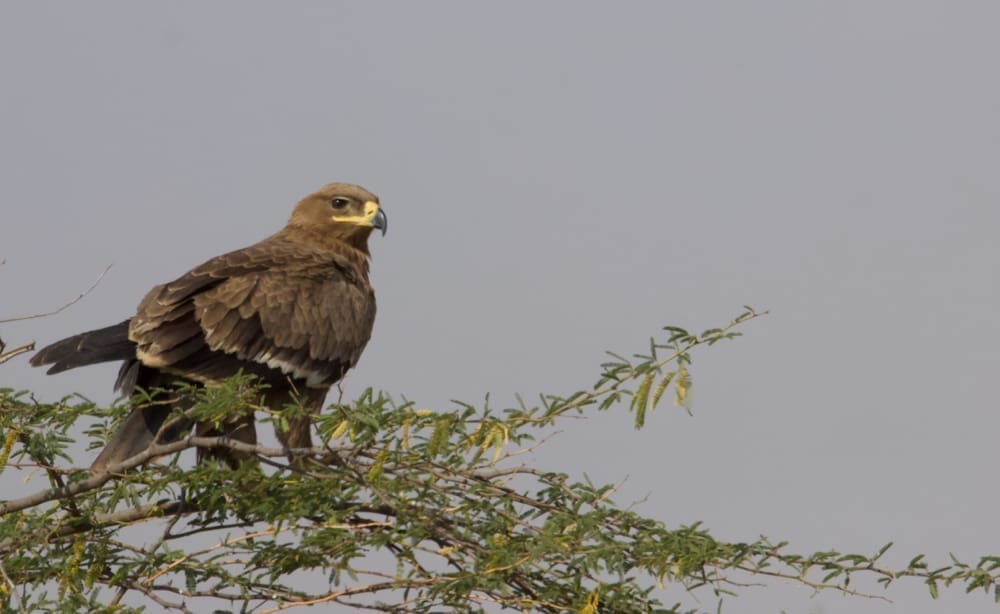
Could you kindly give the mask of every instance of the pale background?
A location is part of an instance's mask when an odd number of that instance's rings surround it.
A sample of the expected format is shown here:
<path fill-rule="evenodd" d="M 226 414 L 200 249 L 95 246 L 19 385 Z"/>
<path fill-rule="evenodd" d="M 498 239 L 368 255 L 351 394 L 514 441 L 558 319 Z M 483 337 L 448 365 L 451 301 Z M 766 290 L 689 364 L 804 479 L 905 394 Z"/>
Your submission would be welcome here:
<path fill-rule="evenodd" d="M 511 404 L 514 394 L 565 393 L 592 384 L 604 350 L 639 351 L 662 324 L 679 324 L 697 330 L 723 324 L 747 303 L 773 314 L 746 327 L 746 337 L 695 355 L 695 417 L 669 405 L 636 432 L 625 409 L 570 423 L 531 462 L 604 483 L 627 479 L 617 499 L 622 504 L 649 496 L 638 510 L 674 526 L 702 519 L 718 538 L 742 541 L 764 534 L 803 552 L 831 548 L 869 553 L 893 539 L 892 563 L 901 565 L 919 551 L 944 564 L 950 551 L 967 560 L 1000 552 L 996 523 L 998 284 L 1000 209 L 1000 4 L 993 2 L 795 2 L 497 3 L 3 3 L 0 10 L 0 307 L 0 318 L 55 308 L 87 287 L 109 263 L 115 265 L 92 295 L 57 317 L 0 326 L 6 342 L 47 341 L 124 320 L 147 289 L 221 252 L 248 244 L 280 228 L 295 200 L 330 180 L 354 181 L 378 193 L 390 218 L 389 235 L 371 240 L 379 313 L 372 342 L 345 386 L 349 397 L 372 385 L 443 410 L 451 399 Z M 726 601 L 726 612 L 899 613 L 995 611 L 991 597 L 949 589 L 935 602 L 918 581 L 892 587 L 888 604 L 773 582 Z M 116 366 L 107 365 L 49 378 L 20 358 L 0 367 L 0 385 L 33 389 L 49 401 L 73 390 L 109 402 Z M 699 604 L 673 588 L 664 600 Z M 699 606 L 715 611 L 712 594 L 701 592 Z"/>

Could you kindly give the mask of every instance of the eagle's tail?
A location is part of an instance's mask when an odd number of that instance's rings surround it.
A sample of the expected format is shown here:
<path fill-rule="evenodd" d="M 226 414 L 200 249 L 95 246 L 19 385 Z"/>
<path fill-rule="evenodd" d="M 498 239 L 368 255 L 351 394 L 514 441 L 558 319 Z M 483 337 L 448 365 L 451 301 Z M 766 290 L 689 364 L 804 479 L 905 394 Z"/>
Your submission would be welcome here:
<path fill-rule="evenodd" d="M 46 373 L 53 374 L 74 368 L 103 362 L 134 359 L 136 345 L 128 338 L 129 319 L 116 325 L 75 335 L 49 345 L 35 353 L 29 362 L 34 366 L 52 365 Z"/>
<path fill-rule="evenodd" d="M 196 423 L 180 412 L 190 408 L 196 400 L 190 392 L 159 389 L 145 405 L 134 407 L 108 441 L 101 452 L 91 465 L 91 471 L 96 474 L 105 472 L 111 466 L 124 461 L 154 445 L 170 443 L 178 440 L 195 427 L 197 435 L 203 437 L 226 436 L 233 440 L 253 445 L 257 443 L 253 412 L 245 413 L 217 428 L 205 423 Z M 255 458 L 250 454 L 222 447 L 208 449 L 198 448 L 198 463 L 209 459 L 224 462 L 234 468 L 244 461 Z"/>
<path fill-rule="evenodd" d="M 136 359 L 136 344 L 128 338 L 129 319 L 118 324 L 78 334 L 56 342 L 38 351 L 29 362 L 34 366 L 51 365 L 46 373 L 53 374 L 83 366 L 119 360 L 123 361 L 116 388 L 129 395 L 135 386 L 142 367 Z M 157 439 L 161 442 L 172 441 L 182 432 L 190 427 L 190 421 L 176 421 L 172 424 L 166 424 L 174 403 L 166 401 L 134 409 L 124 420 L 92 465 L 92 470 L 98 473 L 108 467 L 143 451 Z"/>
<path fill-rule="evenodd" d="M 183 378 L 143 366 L 136 358 L 136 343 L 128 338 L 130 319 L 115 325 L 79 334 L 56 342 L 38 351 L 29 362 L 34 366 L 51 365 L 46 373 L 52 374 L 87 365 L 113 361 L 123 361 L 115 388 L 126 394 L 131 394 L 137 387 L 154 393 L 151 399 L 145 399 L 126 416 L 91 466 L 93 473 L 99 473 L 144 451 L 153 444 L 161 444 L 175 441 L 195 426 L 193 421 L 175 411 L 189 408 L 195 400 L 191 395 L 175 389 L 176 381 Z M 211 436 L 224 434 L 236 440 L 252 444 L 257 442 L 252 412 L 235 420 L 219 433 L 200 424 L 198 430 L 200 435 Z M 200 451 L 199 460 L 205 457 L 217 458 L 234 466 L 249 455 L 222 448 L 217 450 Z"/>
<path fill-rule="evenodd" d="M 148 406 L 134 408 L 115 431 L 91 466 L 91 471 L 96 474 L 105 472 L 109 466 L 122 462 L 144 451 L 153 443 L 168 443 L 176 440 L 192 426 L 192 421 L 183 416 L 176 416 L 168 422 L 173 410 L 173 403 L 165 400 Z"/>

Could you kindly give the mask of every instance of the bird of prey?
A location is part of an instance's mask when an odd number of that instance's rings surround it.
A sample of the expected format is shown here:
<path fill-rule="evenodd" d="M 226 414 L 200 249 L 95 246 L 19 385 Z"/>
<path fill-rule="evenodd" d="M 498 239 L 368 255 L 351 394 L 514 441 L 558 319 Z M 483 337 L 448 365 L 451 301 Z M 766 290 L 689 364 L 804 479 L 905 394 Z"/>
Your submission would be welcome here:
<path fill-rule="evenodd" d="M 50 374 L 81 366 L 123 360 L 115 388 L 127 395 L 135 390 L 176 389 L 179 383 L 208 387 L 240 372 L 256 376 L 263 385 L 264 404 L 277 411 L 296 401 L 312 412 L 319 412 L 329 388 L 356 364 L 371 334 L 376 310 L 374 293 L 369 281 L 369 236 L 374 229 L 387 231 L 387 218 L 375 195 L 352 183 L 330 183 L 297 203 L 286 226 L 258 243 L 208 260 L 175 280 L 152 288 L 139 304 L 135 316 L 116 325 L 75 335 L 43 348 L 30 359 L 34 366 L 50 365 Z M 164 402 L 136 405 L 90 467 L 96 474 L 147 449 L 151 444 L 171 442 L 193 426 L 185 417 L 168 420 L 174 408 L 190 406 L 191 394 L 175 393 Z M 227 435 L 238 441 L 257 443 L 254 419 L 251 413 L 231 417 L 220 433 L 204 423 L 194 426 L 201 435 Z M 289 419 L 288 429 L 277 434 L 287 449 L 311 447 L 310 417 L 299 415 Z M 227 449 L 216 449 L 209 454 L 235 465 L 242 457 Z"/>

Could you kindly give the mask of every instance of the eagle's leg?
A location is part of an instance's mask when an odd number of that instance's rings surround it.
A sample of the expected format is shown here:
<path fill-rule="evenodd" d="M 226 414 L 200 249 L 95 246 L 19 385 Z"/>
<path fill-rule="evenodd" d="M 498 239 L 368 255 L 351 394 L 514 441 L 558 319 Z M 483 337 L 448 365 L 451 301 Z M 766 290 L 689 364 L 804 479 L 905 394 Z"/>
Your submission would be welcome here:
<path fill-rule="evenodd" d="M 271 389 L 267 401 L 270 408 L 279 408 L 288 405 L 290 398 L 303 409 L 297 411 L 297 415 L 286 417 L 288 427 L 286 431 L 275 424 L 275 435 L 286 450 L 299 450 L 312 448 L 313 444 L 311 436 L 312 416 L 319 414 L 326 396 L 327 390 L 314 388 L 303 387 L 291 392 Z M 310 456 L 289 452 L 289 460 L 294 467 L 304 469 L 305 461 Z"/>
<path fill-rule="evenodd" d="M 257 445 L 257 438 L 254 413 L 250 411 L 236 419 L 219 426 L 215 426 L 205 422 L 199 423 L 196 428 L 197 435 L 201 437 L 210 437 L 227 436 L 230 440 L 253 445 Z M 210 448 L 198 448 L 198 463 L 204 462 L 207 458 L 223 462 L 235 469 L 242 463 L 255 457 L 253 453 L 236 450 L 225 446 Z"/>

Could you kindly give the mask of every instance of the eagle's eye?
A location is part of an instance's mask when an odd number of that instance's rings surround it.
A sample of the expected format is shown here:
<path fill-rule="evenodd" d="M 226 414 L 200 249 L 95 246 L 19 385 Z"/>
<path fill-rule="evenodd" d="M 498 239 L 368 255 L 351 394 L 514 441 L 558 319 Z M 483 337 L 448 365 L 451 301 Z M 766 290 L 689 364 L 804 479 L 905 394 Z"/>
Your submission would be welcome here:
<path fill-rule="evenodd" d="M 349 199 L 343 198 L 337 198 L 331 199 L 331 204 L 332 208 L 339 210 L 344 208 L 350 203 Z"/>

